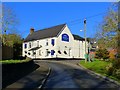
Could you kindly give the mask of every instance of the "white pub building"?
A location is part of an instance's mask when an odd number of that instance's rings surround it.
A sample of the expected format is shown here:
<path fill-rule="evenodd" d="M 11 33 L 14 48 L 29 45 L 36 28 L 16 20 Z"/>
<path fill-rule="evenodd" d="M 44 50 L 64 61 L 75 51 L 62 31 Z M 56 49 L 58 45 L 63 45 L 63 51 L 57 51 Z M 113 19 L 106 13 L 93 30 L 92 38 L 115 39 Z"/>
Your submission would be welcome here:
<path fill-rule="evenodd" d="M 30 29 L 30 33 L 24 41 L 23 45 L 23 49 L 22 53 L 24 57 L 25 56 L 33 59 L 41 59 L 58 58 L 64 58 L 68 59 L 73 58 L 79 58 L 84 59 L 85 49 L 85 43 L 85 39 L 77 35 L 72 34 L 70 30 L 66 24 L 61 24 L 63 25 L 59 25 L 48 28 L 42 30 L 34 31 L 34 29 L 32 28 Z M 86 50 L 88 50 L 88 42 L 86 42 L 87 43 Z"/>

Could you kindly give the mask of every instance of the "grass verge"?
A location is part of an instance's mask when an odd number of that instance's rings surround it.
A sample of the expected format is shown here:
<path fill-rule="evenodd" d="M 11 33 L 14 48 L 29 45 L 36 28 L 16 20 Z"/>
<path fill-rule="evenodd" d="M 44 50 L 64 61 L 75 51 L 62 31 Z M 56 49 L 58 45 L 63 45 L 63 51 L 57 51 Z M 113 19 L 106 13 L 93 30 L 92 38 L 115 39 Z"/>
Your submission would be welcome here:
<path fill-rule="evenodd" d="M 32 59 L 27 59 L 23 60 L 0 60 L 0 63 L 5 64 L 10 64 L 15 63 L 13 64 L 17 63 L 15 64 L 20 63 L 28 62 Z"/>
<path fill-rule="evenodd" d="M 112 76 L 107 75 L 106 67 L 110 62 L 103 61 L 96 59 L 94 60 L 96 61 L 90 62 L 85 63 L 84 59 L 83 61 L 80 61 L 80 65 L 81 65 L 87 68 L 88 69 L 100 74 L 104 76 L 106 76 L 114 80 L 119 82 L 120 84 L 120 80 L 117 78 L 111 75 Z"/>

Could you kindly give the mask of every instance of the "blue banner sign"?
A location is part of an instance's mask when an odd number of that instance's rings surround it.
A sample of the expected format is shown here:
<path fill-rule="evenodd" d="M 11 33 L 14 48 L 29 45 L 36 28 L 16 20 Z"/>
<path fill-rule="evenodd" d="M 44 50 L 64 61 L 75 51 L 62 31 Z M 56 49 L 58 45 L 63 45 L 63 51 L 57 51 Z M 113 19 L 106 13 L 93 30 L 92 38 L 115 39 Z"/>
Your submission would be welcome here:
<path fill-rule="evenodd" d="M 69 36 L 66 34 L 62 34 L 62 41 L 66 41 L 69 42 Z"/>

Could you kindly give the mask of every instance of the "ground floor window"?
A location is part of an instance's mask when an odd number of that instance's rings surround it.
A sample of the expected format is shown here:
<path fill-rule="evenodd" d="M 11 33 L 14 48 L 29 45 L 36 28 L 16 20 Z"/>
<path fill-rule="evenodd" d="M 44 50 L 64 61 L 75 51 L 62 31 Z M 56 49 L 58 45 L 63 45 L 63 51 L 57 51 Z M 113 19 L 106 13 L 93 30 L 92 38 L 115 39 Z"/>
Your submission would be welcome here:
<path fill-rule="evenodd" d="M 27 51 L 24 52 L 27 53 Z"/>
<path fill-rule="evenodd" d="M 31 55 L 35 56 L 36 54 L 36 52 L 35 51 L 31 51 L 34 53 Z"/>
<path fill-rule="evenodd" d="M 51 50 L 51 55 L 54 55 L 55 51 L 53 50 Z"/>
<path fill-rule="evenodd" d="M 64 50 L 64 54 L 67 54 L 66 50 L 65 52 Z"/>
<path fill-rule="evenodd" d="M 41 50 L 39 50 L 39 56 L 41 56 Z"/>
<path fill-rule="evenodd" d="M 30 55 L 30 52 L 27 54 Z"/>
<path fill-rule="evenodd" d="M 48 49 L 46 49 L 46 56 L 49 56 Z"/>
<path fill-rule="evenodd" d="M 58 53 L 61 54 L 61 51 L 59 49 Z"/>

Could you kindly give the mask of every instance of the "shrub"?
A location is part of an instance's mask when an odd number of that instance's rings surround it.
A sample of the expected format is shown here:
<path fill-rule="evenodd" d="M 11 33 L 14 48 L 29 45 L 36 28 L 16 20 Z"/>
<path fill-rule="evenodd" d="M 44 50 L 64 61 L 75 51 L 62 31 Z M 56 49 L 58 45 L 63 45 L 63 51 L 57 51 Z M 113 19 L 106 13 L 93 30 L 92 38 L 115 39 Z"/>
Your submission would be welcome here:
<path fill-rule="evenodd" d="M 113 66 L 114 68 L 119 69 L 120 69 L 120 58 L 118 59 L 112 60 Z"/>
<path fill-rule="evenodd" d="M 111 63 L 109 64 L 108 64 L 107 68 L 106 66 L 107 75 L 112 75 L 114 70 L 113 64 Z"/>
<path fill-rule="evenodd" d="M 110 59 L 115 59 L 115 55 L 113 51 L 109 52 Z"/>
<path fill-rule="evenodd" d="M 113 75 L 119 79 L 120 79 L 120 69 L 116 69 L 113 71 Z"/>
<path fill-rule="evenodd" d="M 112 62 L 106 67 L 107 75 L 114 75 L 115 77 L 120 79 L 120 59 L 118 59 L 114 60 L 116 59 L 110 61 Z"/>
<path fill-rule="evenodd" d="M 96 58 L 102 59 L 105 60 L 109 58 L 109 51 L 108 53 L 107 49 L 101 48 L 97 50 L 96 53 Z"/>

